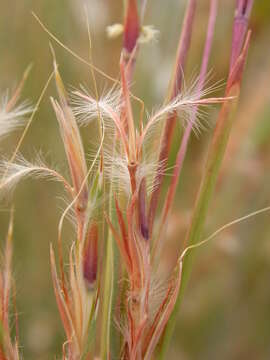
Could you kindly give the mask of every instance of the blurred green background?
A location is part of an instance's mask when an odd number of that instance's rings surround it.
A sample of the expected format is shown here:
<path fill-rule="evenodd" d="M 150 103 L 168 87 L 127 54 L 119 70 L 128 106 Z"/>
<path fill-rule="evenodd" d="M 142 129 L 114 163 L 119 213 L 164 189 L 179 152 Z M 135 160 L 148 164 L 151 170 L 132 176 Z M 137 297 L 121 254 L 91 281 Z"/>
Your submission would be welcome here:
<path fill-rule="evenodd" d="M 191 360 L 215 360 L 270 359 L 270 214 L 264 214 L 235 226 L 220 235 L 210 244 L 200 250 L 180 314 L 172 345 L 168 357 L 172 359 Z M 105 26 L 122 21 L 122 1 L 94 0 L 83 1 L 77 0 L 1 0 L 0 23 L 0 89 L 4 92 L 6 88 L 12 89 L 29 63 L 34 62 L 34 67 L 24 89 L 23 97 L 36 101 L 52 70 L 52 60 L 49 48 L 49 38 L 30 13 L 34 11 L 50 29 L 66 44 L 85 59 L 88 55 L 88 43 L 84 9 L 86 2 L 92 31 L 94 63 L 111 75 L 117 76 L 121 39 L 107 40 Z M 216 193 L 209 214 L 205 235 L 210 234 L 222 225 L 233 219 L 270 204 L 270 5 L 269 0 L 256 0 L 251 20 L 252 40 L 244 81 L 241 102 Z M 64 336 L 54 297 L 50 275 L 49 256 L 49 244 L 56 240 L 59 217 L 65 204 L 62 199 L 64 195 L 60 186 L 42 181 L 28 180 L 19 186 L 15 193 L 14 276 L 16 281 L 21 345 L 25 359 L 53 359 L 55 354 L 59 354 Z M 149 110 L 162 102 L 166 92 L 174 59 L 186 1 L 182 0 L 149 0 L 145 21 L 160 30 L 158 42 L 142 46 L 138 60 L 133 91 L 144 100 Z M 205 154 L 211 133 L 211 129 L 191 141 L 181 184 L 178 191 L 173 214 L 169 226 L 161 268 L 165 271 L 173 262 L 181 246 L 194 202 Z M 49 88 L 21 149 L 26 158 L 33 159 L 36 150 L 42 150 L 49 163 L 55 164 L 67 174 L 67 167 L 54 113 L 48 98 L 56 94 L 53 82 Z M 234 0 L 220 1 L 214 45 L 211 59 L 212 81 L 226 79 L 230 49 Z M 187 82 L 199 69 L 208 15 L 208 0 L 200 0 L 186 74 Z M 86 85 L 91 88 L 89 69 L 53 42 L 60 69 L 66 84 L 72 86 Z M 2 203 L 0 210 L 1 246 L 3 247 L 9 213 L 10 203 Z M 0 144 L 1 155 L 8 156 L 12 151 L 21 133 L 16 133 Z M 90 154 L 96 129 L 89 127 L 83 130 L 86 152 Z M 107 81 L 98 76 L 99 89 L 109 88 Z M 209 112 L 209 120 L 213 125 L 218 110 L 214 108 Z M 67 243 L 73 236 L 68 228 L 66 234 Z M 177 135 L 174 146 L 174 153 L 177 148 Z"/>

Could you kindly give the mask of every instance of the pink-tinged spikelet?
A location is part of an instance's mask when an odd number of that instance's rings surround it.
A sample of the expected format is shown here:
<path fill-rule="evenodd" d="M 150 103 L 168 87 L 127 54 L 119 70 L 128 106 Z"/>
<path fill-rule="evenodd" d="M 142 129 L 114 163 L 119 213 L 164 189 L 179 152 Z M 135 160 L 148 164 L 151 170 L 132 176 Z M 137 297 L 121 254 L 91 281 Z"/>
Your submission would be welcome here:
<path fill-rule="evenodd" d="M 137 5 L 137 1 L 135 0 L 129 0 L 127 6 L 124 28 L 124 49 L 126 50 L 128 54 L 131 54 L 135 47 L 140 34 L 140 24 Z"/>
<path fill-rule="evenodd" d="M 146 184 L 146 180 L 147 179 L 143 178 L 140 185 L 138 199 L 138 213 L 139 223 L 141 234 L 146 241 L 149 240 L 149 231 L 147 215 L 146 202 L 146 191 L 147 193 Z"/>
<path fill-rule="evenodd" d="M 232 69 L 237 60 L 237 59 L 240 54 L 245 38 L 247 32 L 249 19 L 253 5 L 254 0 L 237 0 L 233 32 L 233 36 L 231 56 L 230 67 L 231 72 Z"/>
<path fill-rule="evenodd" d="M 86 283 L 87 287 L 89 290 L 93 290 L 94 287 L 96 282 L 97 276 L 98 254 L 98 226 L 94 221 L 89 227 L 89 228 L 83 251 L 83 276 Z"/>

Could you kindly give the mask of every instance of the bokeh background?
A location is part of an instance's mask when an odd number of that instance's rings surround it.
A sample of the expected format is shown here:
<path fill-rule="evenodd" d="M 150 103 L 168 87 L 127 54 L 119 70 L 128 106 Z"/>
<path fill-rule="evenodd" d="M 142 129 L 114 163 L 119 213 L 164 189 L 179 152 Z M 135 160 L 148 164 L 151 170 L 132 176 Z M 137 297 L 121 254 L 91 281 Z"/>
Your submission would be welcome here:
<path fill-rule="evenodd" d="M 178 322 L 168 358 L 186 360 L 214 360 L 270 359 L 270 213 L 249 220 L 233 227 L 219 235 L 213 242 L 199 251 L 194 270 L 179 316 Z M 29 63 L 33 62 L 34 66 L 23 92 L 23 97 L 36 101 L 52 70 L 52 59 L 49 47 L 49 38 L 30 13 L 34 11 L 50 29 L 66 44 L 85 59 L 88 55 L 88 43 L 84 9 L 86 2 L 92 34 L 94 63 L 111 75 L 117 76 L 121 39 L 107 40 L 105 26 L 122 21 L 122 1 L 96 0 L 0 0 L 0 88 L 3 93 L 8 88 L 12 90 Z M 255 0 L 254 10 L 251 18 L 252 40 L 243 86 L 240 105 L 215 196 L 210 209 L 205 236 L 233 219 L 270 204 L 270 4 L 269 0 Z M 13 198 L 15 209 L 14 258 L 14 276 L 16 281 L 21 345 L 25 359 L 54 359 L 55 354 L 59 354 L 64 336 L 54 297 L 50 275 L 49 256 L 49 244 L 56 241 L 58 220 L 64 206 L 62 188 L 58 185 L 42 181 L 28 180 L 18 187 Z M 145 20 L 145 24 L 153 24 L 160 32 L 158 42 L 142 46 L 138 61 L 133 91 L 143 98 L 149 110 L 162 102 L 166 92 L 174 59 L 186 1 L 182 0 L 149 0 Z M 190 217 L 206 151 L 212 131 L 210 126 L 209 130 L 201 134 L 199 138 L 193 137 L 191 142 L 168 231 L 162 265 L 165 269 L 172 264 L 181 246 Z M 36 151 L 41 150 L 49 163 L 57 164 L 67 174 L 67 167 L 54 113 L 51 108 L 49 97 L 56 95 L 53 82 L 49 88 L 21 149 L 26 158 L 33 159 Z M 212 81 L 226 79 L 231 41 L 234 0 L 220 0 L 214 45 L 211 59 Z M 209 1 L 200 0 L 186 74 L 187 83 L 198 72 L 206 28 Z M 53 42 L 61 73 L 68 87 L 82 84 L 92 87 L 89 69 Z M 11 202 L 2 202 L 0 210 L 0 225 L 1 247 L 3 247 Z M 1 155 L 8 156 L 12 151 L 21 133 L 16 133 L 0 144 Z M 86 151 L 90 154 L 96 130 L 92 127 L 83 129 Z M 100 90 L 110 86 L 105 79 L 97 77 Z M 209 122 L 214 124 L 217 108 L 209 111 Z M 175 135 L 172 158 L 177 148 L 177 134 Z M 73 235 L 68 227 L 66 233 L 67 242 Z"/>

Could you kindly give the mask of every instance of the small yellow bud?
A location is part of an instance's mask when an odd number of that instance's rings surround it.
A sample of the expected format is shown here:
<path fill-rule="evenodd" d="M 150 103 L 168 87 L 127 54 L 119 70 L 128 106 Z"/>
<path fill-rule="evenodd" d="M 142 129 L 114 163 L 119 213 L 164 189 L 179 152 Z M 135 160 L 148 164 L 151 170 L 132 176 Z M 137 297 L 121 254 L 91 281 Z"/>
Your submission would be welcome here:
<path fill-rule="evenodd" d="M 142 27 L 140 36 L 138 40 L 138 42 L 142 44 L 157 40 L 157 38 L 159 34 L 159 30 L 155 29 L 152 25 L 148 25 Z"/>
<path fill-rule="evenodd" d="M 119 36 L 123 33 L 124 28 L 122 24 L 115 24 L 111 25 L 106 28 L 107 36 L 110 38 L 115 38 Z"/>

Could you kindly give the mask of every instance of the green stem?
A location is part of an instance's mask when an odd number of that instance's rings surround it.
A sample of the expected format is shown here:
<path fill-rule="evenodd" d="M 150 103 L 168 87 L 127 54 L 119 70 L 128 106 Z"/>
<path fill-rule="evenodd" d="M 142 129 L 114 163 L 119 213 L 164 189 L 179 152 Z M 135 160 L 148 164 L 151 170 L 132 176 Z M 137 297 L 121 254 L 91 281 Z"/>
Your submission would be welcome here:
<path fill-rule="evenodd" d="M 102 320 L 101 329 L 101 359 L 106 360 L 109 358 L 110 346 L 111 317 L 112 309 L 113 287 L 114 276 L 113 257 L 114 256 L 113 251 L 113 239 L 112 234 L 110 230 L 109 231 L 107 239 L 106 252 L 105 270 L 104 279 L 104 289 L 102 302 L 103 302 Z"/>
<path fill-rule="evenodd" d="M 214 192 L 219 172 L 225 152 L 237 107 L 240 93 L 241 82 L 248 51 L 251 33 L 252 32 L 248 32 L 242 52 L 232 68 L 227 82 L 226 97 L 234 100 L 224 102 L 218 118 L 212 141 L 210 145 L 205 167 L 196 201 L 190 226 L 187 236 L 185 245 L 189 247 L 200 242 L 210 202 Z M 164 359 L 175 325 L 179 309 L 182 302 L 183 294 L 191 273 L 195 252 L 193 249 L 184 257 L 182 279 L 180 289 L 176 303 L 170 319 L 168 323 L 163 337 L 159 356 L 159 360 Z"/>
<path fill-rule="evenodd" d="M 107 238 L 105 260 L 104 267 L 105 265 L 103 284 L 104 284 L 103 291 L 102 305 L 101 318 L 101 350 L 100 352 L 102 360 L 106 360 L 110 358 L 111 329 L 112 306 L 113 300 L 114 274 L 114 256 L 113 235 L 109 227 L 108 232 Z M 113 216 L 113 192 L 112 185 L 110 182 L 109 189 L 109 216 L 111 220 Z M 114 139 L 113 144 L 113 154 L 115 150 L 115 143 L 116 139 Z"/>
<path fill-rule="evenodd" d="M 188 246 L 196 244 L 200 241 L 206 218 L 211 198 L 214 192 L 219 172 L 224 155 L 237 105 L 238 101 L 236 100 L 231 102 L 227 102 L 223 105 L 212 142 L 210 147 L 204 172 L 197 198 L 189 231 L 187 235 L 186 244 Z M 173 311 L 170 319 L 167 325 L 162 341 L 160 352 L 158 359 L 160 360 L 164 359 L 169 346 L 169 342 L 172 336 L 180 306 L 183 298 L 183 294 L 192 271 L 192 266 L 195 254 L 195 250 L 188 252 L 183 261 L 183 271 L 181 284 L 179 294 Z M 232 88 L 228 95 L 229 96 L 239 96 L 239 86 L 237 86 Z"/>

